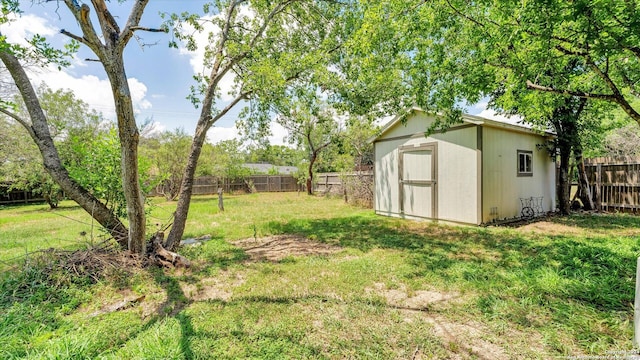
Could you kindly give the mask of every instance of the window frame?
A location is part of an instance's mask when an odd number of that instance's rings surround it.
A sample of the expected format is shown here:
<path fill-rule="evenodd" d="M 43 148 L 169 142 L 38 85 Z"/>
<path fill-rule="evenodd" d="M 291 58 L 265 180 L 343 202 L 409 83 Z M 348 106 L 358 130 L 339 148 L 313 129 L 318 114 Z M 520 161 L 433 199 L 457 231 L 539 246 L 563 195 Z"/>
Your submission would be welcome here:
<path fill-rule="evenodd" d="M 533 177 L 533 151 L 527 150 L 517 150 L 517 159 L 516 163 L 517 169 L 516 167 L 518 177 Z M 529 171 L 526 171 L 526 160 L 525 159 L 524 169 L 525 171 L 521 171 L 521 158 L 524 159 L 529 158 Z"/>

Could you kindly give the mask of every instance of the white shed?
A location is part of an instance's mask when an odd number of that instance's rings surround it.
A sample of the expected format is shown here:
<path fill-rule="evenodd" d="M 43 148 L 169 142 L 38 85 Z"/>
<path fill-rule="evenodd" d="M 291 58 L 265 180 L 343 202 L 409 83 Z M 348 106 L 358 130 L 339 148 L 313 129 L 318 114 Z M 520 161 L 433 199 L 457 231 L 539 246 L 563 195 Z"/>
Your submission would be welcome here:
<path fill-rule="evenodd" d="M 436 132 L 425 138 L 425 131 L 434 121 L 435 117 L 418 108 L 411 108 L 407 114 L 399 115 L 384 126 L 380 134 L 372 140 L 375 152 L 374 184 L 375 190 L 374 208 L 377 214 L 397 217 L 430 219 L 478 225 L 504 219 L 541 214 L 556 209 L 556 187 L 555 164 L 547 149 L 546 142 L 554 136 L 550 133 L 541 134 L 527 127 L 505 123 L 469 115 L 462 115 L 462 123 L 451 127 L 445 132 Z"/>

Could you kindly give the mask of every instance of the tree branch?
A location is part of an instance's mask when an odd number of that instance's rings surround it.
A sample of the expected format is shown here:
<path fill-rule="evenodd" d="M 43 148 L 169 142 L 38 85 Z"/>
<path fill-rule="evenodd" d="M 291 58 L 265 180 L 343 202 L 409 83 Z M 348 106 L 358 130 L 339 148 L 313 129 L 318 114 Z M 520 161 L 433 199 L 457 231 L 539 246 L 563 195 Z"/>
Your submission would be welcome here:
<path fill-rule="evenodd" d="M 104 46 L 95 31 L 89 15 L 90 9 L 88 5 L 84 4 L 80 5 L 74 0 L 64 0 L 64 2 L 76 19 L 84 35 L 81 42 L 89 47 L 101 59 L 104 55 Z"/>
<path fill-rule="evenodd" d="M 64 29 L 62 29 L 61 28 L 60 33 L 69 37 L 85 45 L 89 46 L 88 42 L 84 38 L 74 34 Z"/>
<path fill-rule="evenodd" d="M 540 91 L 553 93 L 561 95 L 570 96 L 574 96 L 582 98 L 604 100 L 611 101 L 615 101 L 615 96 L 612 94 L 602 94 L 590 93 L 565 89 L 559 89 L 536 84 L 528 80 L 527 79 L 526 84 L 528 89 Z"/>
<path fill-rule="evenodd" d="M 147 27 L 135 26 L 133 27 L 131 27 L 131 31 L 138 31 L 157 32 L 161 32 L 166 33 L 169 31 L 166 29 L 151 28 Z"/>
<path fill-rule="evenodd" d="M 124 28 L 120 34 L 120 40 L 117 46 L 117 50 L 120 55 L 132 37 L 134 32 L 134 28 L 138 27 L 141 18 L 145 8 L 149 0 L 136 0 L 136 1 L 132 8 L 128 19 L 126 24 Z"/>
<path fill-rule="evenodd" d="M 35 134 L 29 122 L 16 114 L 5 109 L 1 107 L 0 108 L 0 113 L 2 113 L 12 118 L 22 125 L 29 133 L 32 138 L 35 138 Z"/>
<path fill-rule="evenodd" d="M 246 92 L 241 92 L 224 108 L 214 116 L 210 119 L 207 125 L 207 129 L 211 126 L 218 120 L 225 115 L 236 105 L 241 101 L 247 99 L 248 97 L 251 93 L 250 91 Z"/>
<path fill-rule="evenodd" d="M 103 33 L 103 37 L 105 42 L 107 46 L 112 47 L 117 44 L 118 39 L 120 30 L 118 25 L 105 4 L 104 0 L 91 0 L 95 10 Z"/>

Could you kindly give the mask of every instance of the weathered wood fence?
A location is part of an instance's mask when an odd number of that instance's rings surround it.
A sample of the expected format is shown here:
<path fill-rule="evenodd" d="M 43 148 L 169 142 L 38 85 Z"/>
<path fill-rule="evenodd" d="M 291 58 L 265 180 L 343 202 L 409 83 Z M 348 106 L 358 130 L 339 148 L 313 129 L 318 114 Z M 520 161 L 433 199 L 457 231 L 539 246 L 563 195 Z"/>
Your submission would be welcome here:
<path fill-rule="evenodd" d="M 321 195 L 337 195 L 344 196 L 347 201 L 371 208 L 373 204 L 373 171 L 358 171 L 356 172 L 347 174 L 343 173 L 319 173 L 314 176 L 314 193 Z"/>
<path fill-rule="evenodd" d="M 630 211 L 635 212 L 640 210 L 640 157 L 600 157 L 602 158 L 585 159 L 585 168 L 589 180 L 591 193 L 595 201 L 603 211 Z"/>
<path fill-rule="evenodd" d="M 290 175 L 253 175 L 243 179 L 239 179 L 233 180 L 211 176 L 205 176 L 194 178 L 193 195 L 206 195 L 217 194 L 218 188 L 222 188 L 225 193 L 244 192 L 250 192 L 254 191 L 261 192 L 274 192 L 301 191 L 303 190 L 294 177 Z M 161 196 L 161 191 L 154 190 L 148 195 L 153 196 Z"/>
<path fill-rule="evenodd" d="M 39 195 L 36 195 L 28 191 L 18 190 L 9 190 L 9 186 L 4 186 L 0 185 L 0 204 L 22 204 L 34 202 L 41 202 L 46 200 Z"/>

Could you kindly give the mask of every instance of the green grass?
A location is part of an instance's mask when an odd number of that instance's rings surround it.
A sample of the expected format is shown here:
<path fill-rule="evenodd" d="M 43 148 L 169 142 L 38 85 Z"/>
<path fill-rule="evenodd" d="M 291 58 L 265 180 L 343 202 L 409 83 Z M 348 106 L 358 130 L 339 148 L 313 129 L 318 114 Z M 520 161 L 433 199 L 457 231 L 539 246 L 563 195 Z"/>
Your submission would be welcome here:
<path fill-rule="evenodd" d="M 493 358 L 497 354 L 505 358 L 549 358 L 574 355 L 606 355 L 631 349 L 634 286 L 636 258 L 640 255 L 640 218 L 627 215 L 580 215 L 553 219 L 551 224 L 519 228 L 491 228 L 459 227 L 387 218 L 345 204 L 341 201 L 292 193 L 227 196 L 224 213 L 219 213 L 214 197 L 195 197 L 192 204 L 185 237 L 212 235 L 212 240 L 179 250 L 194 262 L 189 271 L 165 271 L 158 269 L 114 272 L 98 282 L 52 271 L 43 272 L 35 256 L 19 257 L 34 249 L 84 247 L 89 241 L 90 218 L 68 202 L 61 210 L 49 211 L 43 204 L 0 208 L 0 258 L 5 270 L 0 279 L 0 358 L 212 359 L 349 358 L 411 358 L 416 354 L 424 358 Z M 231 241 L 252 237 L 293 234 L 340 247 L 333 255 L 289 256 L 278 262 L 254 261 Z M 175 204 L 157 199 L 149 217 L 150 229 L 168 223 Z M 130 295 L 145 295 L 143 302 L 121 311 L 95 315 L 97 311 Z M 418 306 L 414 300 L 425 293 L 448 295 L 452 299 Z"/>

